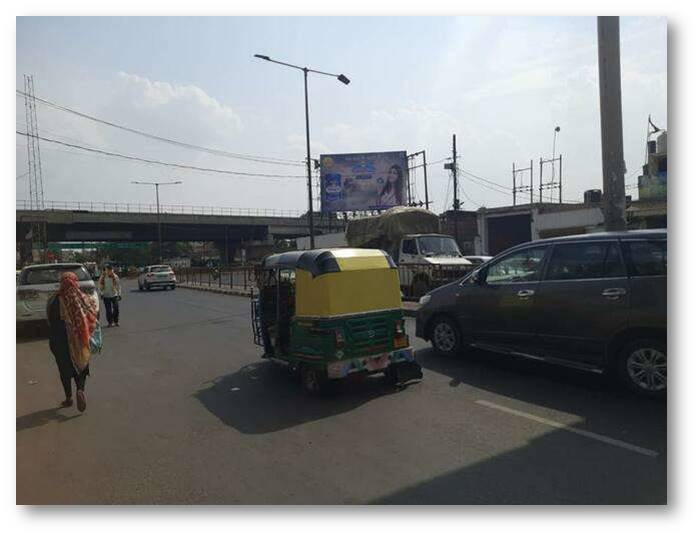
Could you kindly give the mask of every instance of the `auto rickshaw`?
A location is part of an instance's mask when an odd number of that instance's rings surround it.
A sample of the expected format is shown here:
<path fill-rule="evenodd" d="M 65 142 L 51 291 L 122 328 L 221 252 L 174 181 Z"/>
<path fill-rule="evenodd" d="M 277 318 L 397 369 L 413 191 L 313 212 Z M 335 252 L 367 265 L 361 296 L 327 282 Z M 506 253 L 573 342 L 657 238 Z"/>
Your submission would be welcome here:
<path fill-rule="evenodd" d="M 394 385 L 422 378 L 421 366 L 416 362 L 405 328 L 397 268 L 391 257 L 381 250 L 369 249 L 335 248 L 288 252 L 266 256 L 256 274 L 259 295 L 252 298 L 253 331 L 255 343 L 264 347 L 264 358 L 288 365 L 299 374 L 303 388 L 310 393 L 325 392 L 331 381 L 349 376 L 384 373 L 387 381 Z"/>

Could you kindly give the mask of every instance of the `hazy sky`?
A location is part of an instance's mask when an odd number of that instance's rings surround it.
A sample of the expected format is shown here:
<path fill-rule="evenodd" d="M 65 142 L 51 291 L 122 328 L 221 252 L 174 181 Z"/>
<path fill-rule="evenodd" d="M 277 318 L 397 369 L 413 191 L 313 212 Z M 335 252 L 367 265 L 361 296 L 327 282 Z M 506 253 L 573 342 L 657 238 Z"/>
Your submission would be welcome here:
<path fill-rule="evenodd" d="M 426 149 L 428 162 L 449 157 L 452 133 L 457 135 L 460 168 L 510 188 L 512 161 L 520 167 L 551 155 L 554 126 L 561 126 L 556 149 L 563 154 L 564 199 L 579 200 L 586 189 L 602 188 L 596 23 L 591 17 L 424 17 L 159 18 L 21 18 L 17 20 L 17 89 L 23 89 L 23 73 L 34 74 L 37 96 L 97 117 L 170 138 L 238 153 L 303 161 L 305 151 L 302 73 L 252 58 L 254 53 L 349 76 L 348 87 L 329 77 L 310 76 L 311 146 L 314 158 L 323 153 Z M 151 202 L 152 190 L 129 184 L 132 179 L 181 179 L 184 184 L 162 191 L 162 203 L 233 207 L 307 209 L 304 178 L 240 178 L 122 161 L 41 142 L 45 200 Z M 620 18 L 625 152 L 629 184 L 634 184 L 643 160 L 647 114 L 661 127 L 667 127 L 667 33 L 666 18 Z M 41 105 L 37 115 L 41 136 L 147 158 L 206 167 L 258 173 L 303 175 L 304 167 L 262 164 L 217 156 L 156 142 Z M 462 180 L 464 209 L 511 204 L 511 196 L 464 176 Z M 441 162 L 429 167 L 430 198 L 435 199 L 437 212 L 446 207 L 449 178 Z M 17 134 L 17 176 L 27 171 L 26 138 Z M 17 98 L 17 131 L 26 129 L 23 98 Z M 17 199 L 28 199 L 27 177 L 17 179 Z M 420 199 L 423 192 L 421 174 L 417 182 Z"/>

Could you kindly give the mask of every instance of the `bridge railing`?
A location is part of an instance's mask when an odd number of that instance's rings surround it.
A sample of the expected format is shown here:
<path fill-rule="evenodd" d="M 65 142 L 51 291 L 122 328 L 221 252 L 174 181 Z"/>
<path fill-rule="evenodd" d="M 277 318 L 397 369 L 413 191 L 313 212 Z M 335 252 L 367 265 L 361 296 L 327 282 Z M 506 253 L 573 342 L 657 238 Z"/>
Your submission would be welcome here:
<path fill-rule="evenodd" d="M 303 211 L 297 210 L 291 210 L 260 208 L 221 207 L 211 206 L 181 205 L 168 205 L 160 204 L 160 213 L 171 214 L 202 215 L 235 216 L 257 216 L 297 218 L 303 215 Z M 97 212 L 138 213 L 156 213 L 158 208 L 156 204 L 78 201 L 44 201 L 44 210 L 59 210 Z M 31 210 L 35 209 L 28 200 L 16 200 L 16 210 Z"/>

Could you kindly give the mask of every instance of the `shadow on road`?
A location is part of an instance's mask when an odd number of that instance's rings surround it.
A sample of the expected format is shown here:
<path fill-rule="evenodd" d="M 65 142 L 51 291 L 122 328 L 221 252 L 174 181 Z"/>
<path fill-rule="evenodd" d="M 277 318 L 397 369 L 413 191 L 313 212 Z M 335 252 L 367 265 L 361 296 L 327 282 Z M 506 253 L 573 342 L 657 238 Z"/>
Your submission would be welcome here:
<path fill-rule="evenodd" d="M 71 420 L 80 416 L 80 414 L 66 416 L 59 412 L 66 408 L 55 407 L 39 411 L 18 417 L 16 420 L 16 431 L 19 432 L 23 430 L 34 428 L 53 422 L 65 422 Z"/>
<path fill-rule="evenodd" d="M 423 368 L 449 377 L 451 387 L 469 386 L 511 399 L 517 408 L 527 410 L 519 402 L 577 416 L 582 419 L 581 427 L 614 437 L 634 441 L 662 452 L 666 452 L 667 412 L 666 399 L 655 399 L 642 397 L 626 390 L 609 376 L 591 373 L 480 351 L 472 351 L 461 357 L 442 356 L 431 349 L 424 349 L 417 352 L 417 357 Z"/>
<path fill-rule="evenodd" d="M 31 322 L 25 322 L 16 324 L 16 343 L 18 344 L 36 341 L 37 340 L 47 339 L 49 334 L 49 328 L 46 321 L 33 321 Z"/>
<path fill-rule="evenodd" d="M 666 458 L 644 456 L 575 436 L 565 431 L 554 431 L 526 441 L 524 445 L 399 490 L 374 500 L 372 504 L 434 505 L 438 504 L 487 505 L 524 505 L 529 504 L 586 505 L 667 504 Z"/>
<path fill-rule="evenodd" d="M 278 431 L 316 420 L 347 412 L 375 398 L 396 393 L 402 389 L 385 385 L 381 375 L 337 382 L 330 393 L 321 397 L 313 397 L 304 393 L 299 384 L 284 367 L 264 361 L 246 366 L 234 373 L 217 378 L 195 394 L 196 398 L 212 413 L 226 424 L 245 434 L 262 434 Z"/>

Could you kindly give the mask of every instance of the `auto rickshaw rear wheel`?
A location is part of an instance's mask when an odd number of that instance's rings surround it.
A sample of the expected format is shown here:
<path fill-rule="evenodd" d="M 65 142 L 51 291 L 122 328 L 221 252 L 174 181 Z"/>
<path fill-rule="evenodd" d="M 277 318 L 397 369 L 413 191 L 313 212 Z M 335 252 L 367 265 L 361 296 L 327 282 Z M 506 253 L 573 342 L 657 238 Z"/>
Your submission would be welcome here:
<path fill-rule="evenodd" d="M 300 365 L 300 374 L 301 384 L 305 392 L 312 395 L 322 394 L 328 391 L 329 384 L 329 380 L 326 372 L 309 365 Z"/>

